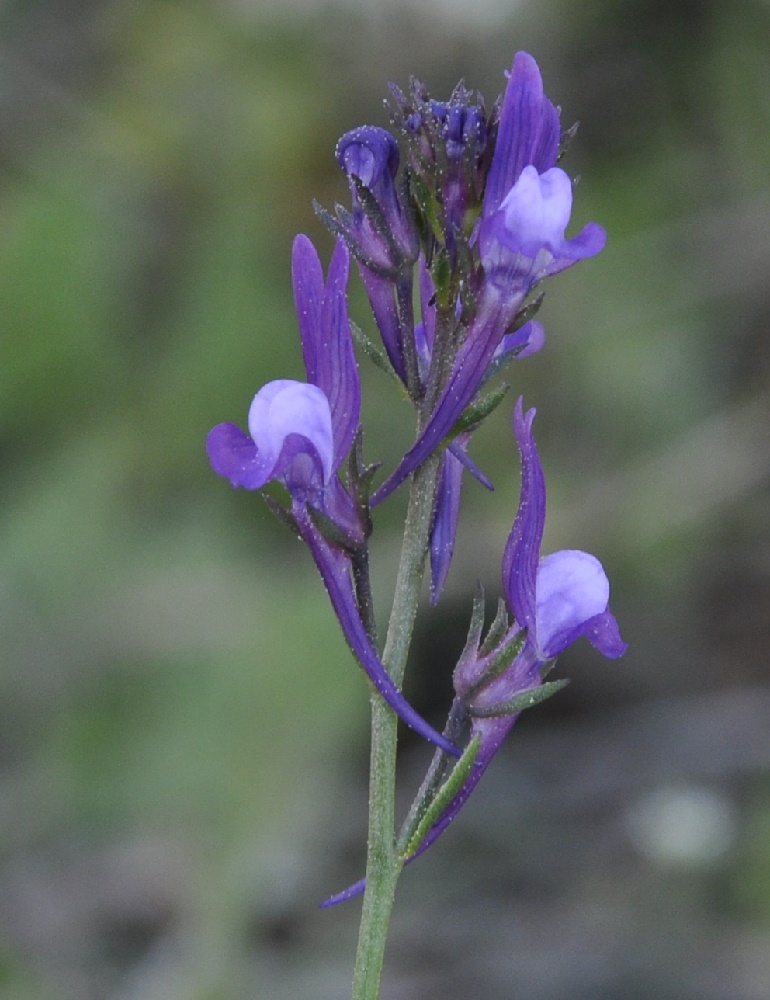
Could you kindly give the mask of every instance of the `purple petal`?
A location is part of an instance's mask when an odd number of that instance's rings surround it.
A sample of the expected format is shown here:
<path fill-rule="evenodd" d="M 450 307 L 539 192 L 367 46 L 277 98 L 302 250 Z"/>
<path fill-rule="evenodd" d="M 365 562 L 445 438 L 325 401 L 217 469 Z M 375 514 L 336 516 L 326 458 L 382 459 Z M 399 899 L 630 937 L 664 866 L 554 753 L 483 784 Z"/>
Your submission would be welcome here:
<path fill-rule="evenodd" d="M 371 191 L 401 253 L 409 260 L 415 260 L 418 252 L 416 236 L 408 214 L 401 205 L 395 179 L 399 162 L 399 150 L 397 142 L 387 130 L 374 126 L 362 126 L 346 133 L 338 142 L 336 153 L 338 162 L 350 178 L 356 178 Z M 365 254 L 382 267 L 390 268 L 399 263 L 390 259 L 391 255 L 389 242 L 360 210 L 358 194 L 351 179 L 351 189 L 355 208 L 358 214 L 354 214 L 358 227 L 355 234 Z"/>
<path fill-rule="evenodd" d="M 579 635 L 583 633 L 586 623 L 603 613 L 608 606 L 610 585 L 601 563 L 593 555 L 577 550 L 562 550 L 542 558 L 537 568 L 536 581 L 536 627 L 537 647 L 543 661 L 557 656 Z"/>
<path fill-rule="evenodd" d="M 596 649 L 606 657 L 614 659 L 624 654 L 627 648 L 627 644 L 621 638 L 617 621 L 608 608 L 603 614 L 597 616 L 585 624 L 583 633 Z"/>
<path fill-rule="evenodd" d="M 601 252 L 606 244 L 607 234 L 603 227 L 597 223 L 591 222 L 586 225 L 577 236 L 571 239 L 565 239 L 561 245 L 555 248 L 553 260 L 545 268 L 544 277 L 551 276 L 571 266 L 578 261 L 594 256 Z"/>
<path fill-rule="evenodd" d="M 448 574 L 454 550 L 461 495 L 463 466 L 456 456 L 447 451 L 444 456 L 440 482 L 436 502 L 436 509 L 430 538 L 431 582 L 431 603 L 434 607 L 438 602 Z M 461 436 L 469 438 L 470 434 Z"/>
<path fill-rule="evenodd" d="M 366 291 L 379 333 L 391 364 L 402 382 L 406 383 L 406 369 L 401 327 L 397 307 L 393 281 L 376 274 L 359 263 L 359 273 Z"/>
<path fill-rule="evenodd" d="M 376 192 L 391 181 L 397 172 L 399 161 L 399 149 L 395 138 L 385 129 L 375 126 L 360 126 L 344 134 L 338 142 L 336 150 L 337 161 L 348 175 L 357 177 L 365 186 Z"/>
<path fill-rule="evenodd" d="M 418 276 L 420 299 L 421 316 L 427 356 L 430 358 L 432 354 L 435 328 L 436 308 L 434 299 L 435 295 L 435 287 L 429 270 L 426 264 L 424 256 L 421 255 L 419 262 L 419 271 Z"/>
<path fill-rule="evenodd" d="M 320 261 L 311 241 L 303 234 L 295 238 L 292 253 L 292 270 L 296 308 L 300 327 L 304 359 L 309 381 L 324 391 L 330 405 L 334 442 L 334 469 L 338 468 L 350 448 L 357 429 L 360 412 L 360 382 L 347 310 L 347 288 L 349 273 L 349 253 L 343 242 L 337 241 L 325 286 Z"/>
<path fill-rule="evenodd" d="M 518 511 L 506 545 L 503 560 L 503 587 L 509 605 L 518 623 L 529 630 L 530 641 L 535 641 L 536 625 L 536 576 L 545 521 L 546 497 L 544 474 L 532 433 L 532 425 L 536 410 L 530 409 L 525 416 L 521 396 L 516 405 L 514 417 L 514 431 L 520 449 L 522 468 L 521 492 Z"/>
<path fill-rule="evenodd" d="M 323 273 L 321 263 L 313 244 L 307 236 L 300 234 L 295 237 L 292 248 L 292 275 L 296 313 L 299 325 L 304 362 L 309 383 L 318 384 L 318 374 L 319 354 L 322 350 L 322 337 L 320 327 L 320 318 L 324 289 Z"/>
<path fill-rule="evenodd" d="M 319 908 L 330 908 L 334 906 L 363 894 L 366 887 L 366 879 L 362 878 L 345 889 L 333 895 L 319 904 Z"/>
<path fill-rule="evenodd" d="M 223 423 L 213 427 L 208 436 L 206 446 L 211 466 L 216 473 L 228 479 L 234 487 L 242 487 L 248 489 L 260 489 L 271 477 L 272 465 L 264 461 L 257 451 L 257 447 L 251 437 L 233 423 Z"/>
<path fill-rule="evenodd" d="M 486 185 L 483 212 L 485 218 L 498 210 L 503 200 L 526 166 L 532 165 L 541 173 L 555 165 L 560 135 L 559 115 L 555 107 L 544 95 L 541 75 L 535 59 L 526 52 L 518 52 L 515 56 L 503 102 L 496 146 Z"/>
<path fill-rule="evenodd" d="M 510 353 L 515 353 L 515 357 L 522 358 L 535 354 L 545 345 L 545 329 L 537 320 L 530 320 L 518 330 L 503 337 L 494 354 L 494 360 L 503 359 Z"/>
<path fill-rule="evenodd" d="M 359 663 L 376 689 L 403 721 L 427 740 L 453 756 L 460 756 L 459 749 L 429 725 L 411 706 L 389 676 L 367 634 L 359 614 L 350 577 L 350 562 L 342 551 L 333 547 L 320 533 L 313 523 L 304 504 L 295 500 L 292 506 L 292 511 L 303 538 L 310 550 L 323 581 L 347 642 Z"/>
<path fill-rule="evenodd" d="M 454 456 L 469 473 L 486 489 L 490 491 L 494 491 L 494 485 L 467 453 L 466 449 L 470 439 L 470 432 L 467 432 L 467 438 L 465 433 L 459 435 L 447 446 L 447 451 Z"/>

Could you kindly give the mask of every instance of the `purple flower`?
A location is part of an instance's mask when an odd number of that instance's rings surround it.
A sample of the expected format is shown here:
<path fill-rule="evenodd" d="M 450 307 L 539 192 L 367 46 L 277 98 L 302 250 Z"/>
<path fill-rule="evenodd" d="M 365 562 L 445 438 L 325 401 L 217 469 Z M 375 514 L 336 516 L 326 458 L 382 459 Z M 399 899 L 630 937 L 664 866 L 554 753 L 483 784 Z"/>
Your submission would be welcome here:
<path fill-rule="evenodd" d="M 533 165 L 523 169 L 497 211 L 481 219 L 478 237 L 480 256 L 487 279 L 499 289 L 507 311 L 514 315 L 524 297 L 535 284 L 585 258 L 599 253 L 604 247 L 607 233 L 595 223 L 588 223 L 576 238 L 566 239 L 564 233 L 570 219 L 572 204 L 572 182 L 559 167 L 553 167 L 540 175 Z"/>
<path fill-rule="evenodd" d="M 448 379 L 421 436 L 373 498 L 375 505 L 387 497 L 439 446 L 476 395 L 500 346 L 511 330 L 528 295 L 540 281 L 603 249 L 606 234 L 601 227 L 591 222 L 572 240 L 564 237 L 572 206 L 572 189 L 568 176 L 554 166 L 558 151 L 559 134 L 558 115 L 553 105 L 544 97 L 540 73 L 533 57 L 521 52 L 516 55 L 503 102 L 496 145 L 488 175 L 481 216 L 473 242 L 480 261 L 480 283 L 463 342 L 457 352 Z"/>
<path fill-rule="evenodd" d="M 295 298 L 308 383 L 280 379 L 267 384 L 256 394 L 249 410 L 248 434 L 231 423 L 216 425 L 208 435 L 207 448 L 212 468 L 238 488 L 260 489 L 275 479 L 285 487 L 291 498 L 291 516 L 313 556 L 349 646 L 376 689 L 407 724 L 451 755 L 458 752 L 452 743 L 436 732 L 413 710 L 388 675 L 362 623 L 351 578 L 351 551 L 364 543 L 365 531 L 360 510 L 336 475 L 355 437 L 360 409 L 360 386 L 347 311 L 348 252 L 343 242 L 337 244 L 326 283 L 316 251 L 307 237 L 299 236 L 294 241 L 292 263 Z M 330 520 L 345 543 L 343 548 L 331 541 L 315 521 L 319 514 Z"/>
<path fill-rule="evenodd" d="M 615 659 L 626 651 L 616 620 L 609 609 L 609 581 L 599 561 L 592 555 L 578 550 L 563 550 L 541 558 L 540 551 L 545 522 L 546 496 L 544 477 L 532 432 L 535 409 L 524 414 L 520 398 L 514 414 L 514 430 L 521 454 L 522 480 L 518 511 L 505 550 L 502 569 L 504 597 L 514 620 L 491 646 L 481 642 L 482 621 L 472 626 L 469 640 L 454 672 L 456 698 L 449 719 L 470 718 L 470 741 L 478 740 L 478 753 L 466 779 L 406 862 L 417 858 L 441 836 L 468 799 L 525 706 L 528 694 L 536 703 L 544 672 L 552 660 L 583 635 L 606 657 Z M 366 885 L 363 879 L 334 896 L 323 905 L 333 905 L 360 894 Z"/>
<path fill-rule="evenodd" d="M 515 620 L 492 650 L 481 653 L 478 642 L 469 644 L 453 675 L 458 702 L 465 708 L 471 720 L 471 738 L 480 737 L 479 751 L 468 779 L 431 828 L 414 857 L 426 850 L 443 832 L 464 805 L 522 710 L 505 710 L 514 699 L 541 686 L 544 667 L 582 635 L 607 658 L 617 658 L 626 651 L 616 620 L 609 609 L 609 581 L 600 563 L 593 555 L 577 550 L 563 550 L 541 558 L 540 549 L 545 524 L 546 494 L 543 472 L 532 433 L 533 409 L 524 414 L 521 398 L 515 409 L 514 428 L 522 459 L 522 481 L 519 508 L 503 557 L 503 586 L 506 602 Z M 511 664 L 500 673 L 496 673 L 506 650 L 518 650 Z"/>

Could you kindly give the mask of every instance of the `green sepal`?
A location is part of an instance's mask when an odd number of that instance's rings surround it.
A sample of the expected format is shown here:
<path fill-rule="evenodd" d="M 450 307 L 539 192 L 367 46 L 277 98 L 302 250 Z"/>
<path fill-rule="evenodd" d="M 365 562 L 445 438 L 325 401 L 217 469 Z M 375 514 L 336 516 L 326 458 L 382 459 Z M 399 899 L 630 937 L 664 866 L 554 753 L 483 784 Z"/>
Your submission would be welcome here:
<path fill-rule="evenodd" d="M 509 628 L 509 622 L 507 610 L 504 600 L 501 597 L 498 602 L 498 607 L 496 615 L 479 650 L 479 656 L 487 656 L 502 640 Z"/>
<path fill-rule="evenodd" d="M 542 681 L 554 668 L 558 659 L 555 656 L 542 664 L 537 672 Z"/>
<path fill-rule="evenodd" d="M 477 653 L 484 623 L 484 594 L 483 587 L 480 582 L 477 582 L 476 591 L 474 595 L 471 618 L 467 637 L 464 649 L 460 657 L 459 662 L 463 662 L 467 656 L 471 656 L 475 657 Z"/>
<path fill-rule="evenodd" d="M 356 344 L 369 359 L 379 368 L 387 374 L 394 380 L 401 390 L 403 390 L 403 384 L 392 365 L 385 352 L 375 345 L 363 331 L 355 322 L 350 321 L 351 333 Z"/>
<path fill-rule="evenodd" d="M 366 539 L 371 535 L 373 528 L 371 519 L 369 502 L 372 490 L 372 481 L 381 463 L 365 464 L 363 457 L 363 428 L 359 425 L 346 461 L 346 478 L 348 489 L 356 504 Z"/>
<path fill-rule="evenodd" d="M 449 435 L 451 439 L 463 432 L 471 429 L 478 425 L 498 407 L 505 397 L 510 387 L 506 383 L 491 392 L 478 398 L 465 409 L 453 427 Z"/>
<path fill-rule="evenodd" d="M 436 299 L 439 307 L 446 309 L 453 302 L 452 287 L 452 271 L 450 259 L 444 248 L 433 254 L 433 259 L 431 267 L 431 275 L 436 293 Z"/>
<path fill-rule="evenodd" d="M 562 159 L 579 128 L 579 122 L 576 121 L 573 125 L 561 133 L 557 155 L 557 163 Z"/>
<path fill-rule="evenodd" d="M 344 207 L 338 204 L 335 207 L 337 214 L 336 218 L 320 205 L 317 201 L 313 200 L 313 206 L 316 214 L 335 237 L 342 240 L 346 245 L 351 255 L 371 272 L 390 281 L 395 281 L 398 276 L 398 271 L 392 267 L 384 266 L 375 261 L 363 251 L 362 247 L 351 235 L 353 224 L 353 217 Z"/>
<path fill-rule="evenodd" d="M 507 701 L 490 708 L 481 708 L 471 705 L 469 709 L 472 715 L 478 718 L 491 718 L 511 715 L 519 713 L 540 703 L 555 694 L 569 683 L 569 679 L 563 679 L 532 687 L 521 692 Z"/>
<path fill-rule="evenodd" d="M 356 432 L 353 443 L 346 462 L 348 485 L 359 503 L 368 502 L 373 478 L 383 463 L 377 462 L 367 465 L 363 459 L 363 427 L 359 426 Z"/>
<path fill-rule="evenodd" d="M 497 649 L 491 654 L 486 668 L 478 680 L 473 686 L 474 693 L 488 686 L 493 680 L 501 675 L 509 668 L 524 646 L 526 639 L 526 630 L 522 629 L 503 641 Z"/>
<path fill-rule="evenodd" d="M 426 236 L 428 231 L 434 236 L 437 242 L 441 243 L 444 237 L 441 226 L 439 215 L 441 207 L 435 195 L 428 187 L 418 172 L 412 172 L 410 179 L 410 188 L 413 201 L 417 208 L 419 215 L 424 222 L 423 230 Z"/>
<path fill-rule="evenodd" d="M 481 734 L 477 734 L 469 743 L 447 779 L 438 791 L 435 797 L 429 804 L 416 829 L 408 841 L 402 854 L 403 860 L 408 860 L 418 849 L 432 827 L 452 801 L 465 783 L 474 765 L 479 751 L 481 740 Z"/>

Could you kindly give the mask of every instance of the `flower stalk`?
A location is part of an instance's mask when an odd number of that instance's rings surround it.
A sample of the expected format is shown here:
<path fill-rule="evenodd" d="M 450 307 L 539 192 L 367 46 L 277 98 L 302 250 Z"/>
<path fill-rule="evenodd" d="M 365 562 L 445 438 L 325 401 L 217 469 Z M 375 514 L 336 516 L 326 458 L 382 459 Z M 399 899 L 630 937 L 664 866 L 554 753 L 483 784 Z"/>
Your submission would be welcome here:
<path fill-rule="evenodd" d="M 397 882 L 404 862 L 397 849 L 395 825 L 395 789 L 398 718 L 383 699 L 373 693 L 371 699 L 372 729 L 370 755 L 369 820 L 367 847 L 366 881 L 353 983 L 352 1000 L 378 1000 L 387 935 Z M 417 471 L 412 479 L 402 547 L 386 641 L 382 659 L 386 670 L 399 689 L 402 684 L 422 586 L 437 486 L 438 457 L 434 456 Z"/>

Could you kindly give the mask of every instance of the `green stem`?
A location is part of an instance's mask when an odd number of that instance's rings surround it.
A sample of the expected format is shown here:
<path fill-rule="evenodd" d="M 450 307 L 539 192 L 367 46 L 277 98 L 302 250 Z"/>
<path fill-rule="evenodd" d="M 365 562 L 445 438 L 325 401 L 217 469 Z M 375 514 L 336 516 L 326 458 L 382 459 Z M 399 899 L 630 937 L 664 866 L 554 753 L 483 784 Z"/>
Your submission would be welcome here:
<path fill-rule="evenodd" d="M 382 698 L 372 693 L 372 737 L 370 761 L 369 823 L 366 891 L 364 897 L 352 991 L 352 1000 L 378 1000 L 384 954 L 396 885 L 403 863 L 396 848 L 395 835 L 395 780 L 398 718 Z M 437 479 L 440 457 L 434 454 L 413 474 L 401 555 L 388 631 L 382 658 L 384 665 L 398 686 L 402 684 L 421 588 L 437 486 Z"/>

